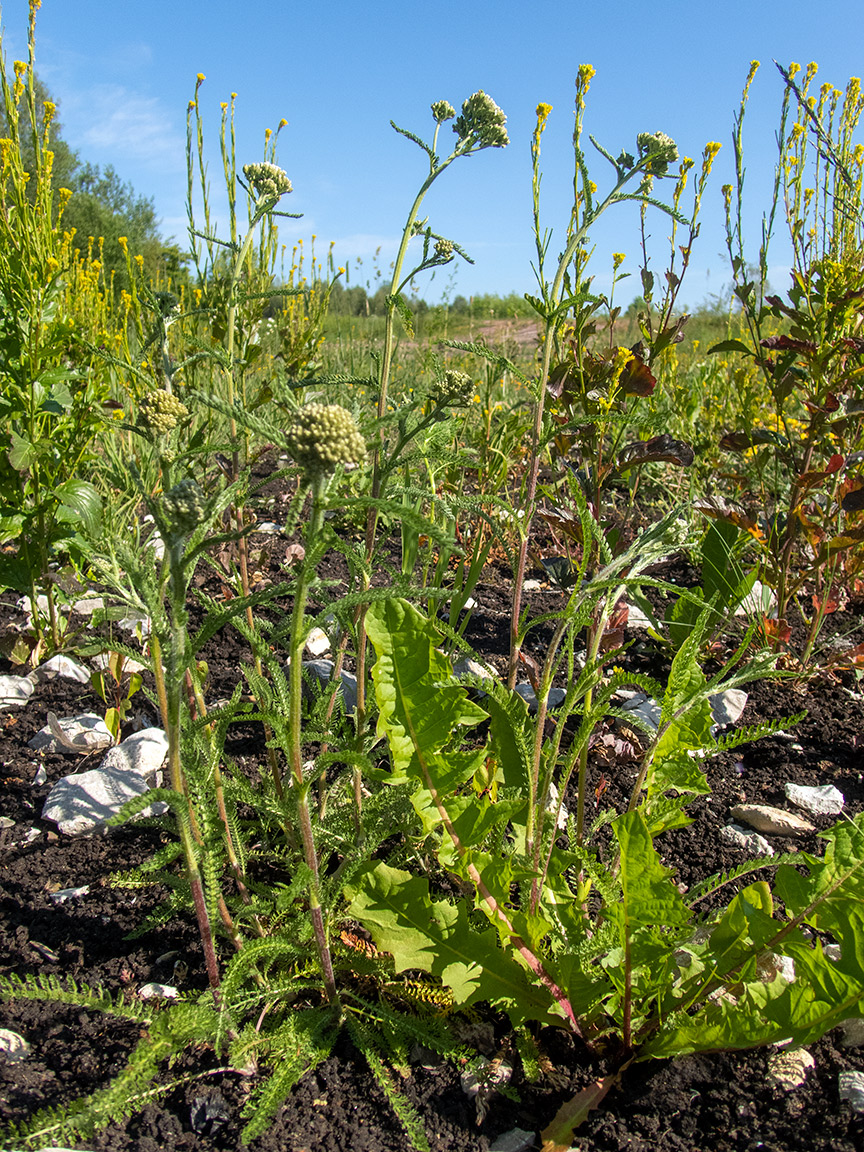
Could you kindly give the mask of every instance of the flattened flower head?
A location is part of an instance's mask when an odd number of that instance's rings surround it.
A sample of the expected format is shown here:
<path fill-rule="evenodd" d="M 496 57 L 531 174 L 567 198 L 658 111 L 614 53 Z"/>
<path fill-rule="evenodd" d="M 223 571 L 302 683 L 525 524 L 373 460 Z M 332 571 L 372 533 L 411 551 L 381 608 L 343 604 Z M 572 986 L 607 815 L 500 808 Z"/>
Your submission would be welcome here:
<path fill-rule="evenodd" d="M 650 155 L 656 154 L 646 168 L 646 172 L 652 176 L 664 176 L 667 172 L 668 164 L 676 161 L 679 155 L 677 145 L 669 136 L 661 132 L 654 133 L 641 133 L 637 135 L 637 146 L 640 159 Z"/>
<path fill-rule="evenodd" d="M 440 238 L 435 242 L 434 253 L 435 257 L 443 261 L 448 261 L 453 258 L 454 247 L 453 242 L 445 238 Z"/>
<path fill-rule="evenodd" d="M 257 199 L 273 198 L 275 199 L 292 191 L 291 181 L 283 169 L 272 163 L 262 162 L 243 165 L 243 173 Z"/>
<path fill-rule="evenodd" d="M 295 413 L 286 431 L 287 447 L 311 484 L 320 481 L 333 473 L 340 464 L 361 464 L 366 458 L 366 447 L 352 414 L 342 406 L 311 403 Z"/>
<path fill-rule="evenodd" d="M 156 390 L 145 395 L 139 405 L 139 423 L 154 436 L 163 436 L 169 434 L 189 413 L 188 409 L 176 396 L 163 390 Z"/>
<path fill-rule="evenodd" d="M 505 126 L 507 117 L 490 96 L 480 89 L 462 104 L 462 113 L 455 122 L 454 129 L 460 140 L 469 140 L 471 148 L 504 147 L 510 142 Z"/>

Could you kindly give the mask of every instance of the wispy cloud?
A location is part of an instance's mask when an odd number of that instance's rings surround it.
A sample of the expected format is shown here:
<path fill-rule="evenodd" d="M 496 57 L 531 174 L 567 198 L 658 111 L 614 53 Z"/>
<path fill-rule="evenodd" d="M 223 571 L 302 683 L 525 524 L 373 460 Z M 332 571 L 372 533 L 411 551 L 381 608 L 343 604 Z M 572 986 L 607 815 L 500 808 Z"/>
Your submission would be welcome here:
<path fill-rule="evenodd" d="M 185 139 L 158 98 L 143 96 L 121 85 L 100 84 L 65 97 L 63 109 L 67 137 L 73 145 L 89 156 L 96 154 L 120 168 L 127 162 L 165 172 L 181 170 L 184 165 Z"/>

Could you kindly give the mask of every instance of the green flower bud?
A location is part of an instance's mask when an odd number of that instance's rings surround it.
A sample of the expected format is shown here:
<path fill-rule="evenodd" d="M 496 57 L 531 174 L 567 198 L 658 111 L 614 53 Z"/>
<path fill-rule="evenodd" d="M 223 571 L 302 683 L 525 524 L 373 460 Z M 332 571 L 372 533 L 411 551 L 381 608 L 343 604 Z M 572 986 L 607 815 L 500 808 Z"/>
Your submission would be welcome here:
<path fill-rule="evenodd" d="M 314 482 L 332 474 L 340 464 L 359 464 L 366 460 L 366 448 L 365 443 L 350 412 L 341 406 L 312 403 L 299 410 L 293 417 L 286 431 L 286 440 L 288 449 L 304 473 L 308 482 Z"/>
<path fill-rule="evenodd" d="M 472 148 L 478 149 L 492 146 L 503 147 L 509 143 L 509 137 L 505 128 L 506 116 L 490 96 L 480 90 L 463 102 L 461 115 L 454 124 L 454 129 L 460 140 L 468 140 Z"/>
<path fill-rule="evenodd" d="M 473 388 L 473 382 L 470 376 L 463 372 L 449 369 L 438 382 L 433 397 L 437 405 L 451 405 L 464 403 Z"/>
<path fill-rule="evenodd" d="M 640 159 L 652 154 L 656 154 L 655 158 L 646 166 L 646 172 L 652 176 L 664 176 L 667 172 L 668 164 L 676 161 L 679 155 L 677 145 L 669 136 L 661 132 L 655 133 L 641 133 L 637 135 L 637 146 Z"/>
<path fill-rule="evenodd" d="M 244 165 L 243 172 L 256 198 L 260 199 L 277 198 L 292 191 L 291 181 L 283 169 L 272 163 L 261 162 Z"/>
<path fill-rule="evenodd" d="M 179 422 L 189 416 L 189 410 L 176 396 L 163 390 L 157 390 L 145 395 L 139 405 L 139 423 L 155 436 L 163 436 L 168 434 L 177 426 Z"/>
<path fill-rule="evenodd" d="M 190 479 L 184 479 L 166 493 L 162 500 L 163 513 L 172 531 L 184 535 L 191 533 L 204 519 L 206 512 L 206 505 L 203 493 L 195 481 Z"/>
<path fill-rule="evenodd" d="M 434 249 L 434 253 L 435 257 L 443 261 L 449 261 L 453 256 L 454 246 L 452 241 L 444 238 L 439 238 L 436 242 Z"/>
<path fill-rule="evenodd" d="M 438 124 L 442 123 L 455 117 L 455 110 L 451 104 L 444 100 L 434 102 L 431 106 L 432 115 Z"/>

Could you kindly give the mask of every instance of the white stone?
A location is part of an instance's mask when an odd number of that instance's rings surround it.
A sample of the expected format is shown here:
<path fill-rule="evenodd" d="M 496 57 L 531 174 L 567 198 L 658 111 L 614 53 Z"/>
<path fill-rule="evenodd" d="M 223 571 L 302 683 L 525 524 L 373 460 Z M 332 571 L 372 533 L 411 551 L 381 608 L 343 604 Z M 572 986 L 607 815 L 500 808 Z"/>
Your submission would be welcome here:
<path fill-rule="evenodd" d="M 523 586 L 523 591 L 528 592 L 537 592 L 542 590 L 542 586 L 541 581 L 534 579 L 529 579 L 524 581 Z"/>
<path fill-rule="evenodd" d="M 489 1152 L 525 1152 L 535 1146 L 536 1133 L 525 1131 L 517 1126 L 509 1131 L 498 1136 L 489 1147 Z"/>
<path fill-rule="evenodd" d="M 326 632 L 322 629 L 317 627 L 311 630 L 307 638 L 305 646 L 306 651 L 313 657 L 321 656 L 325 653 L 330 650 L 331 644 Z"/>
<path fill-rule="evenodd" d="M 27 677 L 8 675 L 1 675 L 0 680 L 0 711 L 13 707 L 20 707 L 27 704 L 35 689 L 33 682 Z"/>
<path fill-rule="evenodd" d="M 714 720 L 720 726 L 730 725 L 738 721 L 743 713 L 748 699 L 748 694 L 741 689 L 727 689 L 726 691 L 712 695 L 709 700 Z"/>
<path fill-rule="evenodd" d="M 843 1101 L 848 1101 L 856 1112 L 864 1112 L 864 1072 L 856 1071 L 844 1071 L 839 1073 L 838 1080 L 839 1097 Z"/>
<path fill-rule="evenodd" d="M 645 630 L 654 627 L 654 624 L 642 609 L 635 605 L 629 605 L 628 612 L 627 627 L 633 629 Z"/>
<path fill-rule="evenodd" d="M 785 1091 L 791 1091 L 800 1086 L 804 1083 L 808 1073 L 815 1065 L 815 1061 L 812 1055 L 805 1049 L 792 1049 L 772 1053 L 768 1058 L 768 1073 L 767 1078 L 770 1085 Z"/>
<path fill-rule="evenodd" d="M 47 773 L 44 765 L 40 765 L 37 770 L 31 783 L 31 786 L 35 787 L 39 787 L 47 782 Z"/>
<path fill-rule="evenodd" d="M 22 596 L 16 603 L 17 608 L 27 614 L 30 621 L 32 621 L 33 609 L 33 602 L 31 597 L 27 596 Z M 47 616 L 49 612 L 49 605 L 47 596 L 43 594 L 38 594 L 36 601 L 37 610 L 42 617 Z"/>
<path fill-rule="evenodd" d="M 742 850 L 752 857 L 759 857 L 764 856 L 769 857 L 774 855 L 774 849 L 761 835 L 746 830 L 735 824 L 731 824 L 720 829 L 720 838 L 725 842 Z"/>
<path fill-rule="evenodd" d="M 80 887 L 62 889 L 50 894 L 49 898 L 53 904 L 63 904 L 87 895 L 90 891 L 89 885 L 85 885 Z"/>
<path fill-rule="evenodd" d="M 846 1048 L 859 1047 L 864 1046 L 864 1018 L 850 1018 L 842 1023 L 843 1036 L 840 1042 L 842 1047 Z"/>
<path fill-rule="evenodd" d="M 454 660 L 452 665 L 454 677 L 459 680 L 472 677 L 487 681 L 492 681 L 495 677 L 493 672 L 485 666 L 469 657 L 466 657 L 458 660 Z"/>
<path fill-rule="evenodd" d="M 744 804 L 731 808 L 731 815 L 734 819 L 739 820 L 762 833 L 790 836 L 803 836 L 815 831 L 813 825 L 799 816 L 768 805 Z"/>
<path fill-rule="evenodd" d="M 738 617 L 748 616 L 756 614 L 771 614 L 775 608 L 776 602 L 773 592 L 759 581 L 755 579 L 751 590 L 735 610 L 734 615 Z"/>
<path fill-rule="evenodd" d="M 131 735 L 119 745 L 110 748 L 100 764 L 100 769 L 104 771 L 126 771 L 138 774 L 153 787 L 157 782 L 157 774 L 162 765 L 168 750 L 168 738 L 161 728 L 146 728 Z"/>
<path fill-rule="evenodd" d="M 123 630 L 140 636 L 143 638 L 150 636 L 151 626 L 151 621 L 148 615 L 139 609 L 129 608 L 125 616 L 117 622 L 117 627 Z"/>
<path fill-rule="evenodd" d="M 31 827 L 25 835 L 24 838 L 24 843 L 32 843 L 41 837 L 42 831 L 35 827 Z"/>
<path fill-rule="evenodd" d="M 137 661 L 130 657 L 126 656 L 123 662 L 123 673 L 133 674 L 145 671 L 147 666 Z M 93 663 L 96 668 L 101 671 L 107 670 L 111 656 L 110 652 L 102 652 L 93 657 Z"/>
<path fill-rule="evenodd" d="M 90 616 L 96 611 L 105 608 L 104 600 L 102 597 L 94 596 L 87 596 L 74 602 L 72 606 L 73 611 L 80 615 Z"/>
<path fill-rule="evenodd" d="M 278 534 L 282 532 L 282 527 L 274 522 L 269 522 L 265 521 L 256 525 L 254 531 L 261 534 L 274 535 Z"/>
<path fill-rule="evenodd" d="M 45 726 L 27 743 L 30 749 L 69 754 L 85 754 L 101 748 L 110 747 L 113 743 L 113 738 L 102 717 L 97 714 L 90 713 L 74 717 L 56 719 Z"/>
<path fill-rule="evenodd" d="M 19 1034 L 7 1029 L 0 1029 L 0 1051 L 8 1063 L 17 1063 L 26 1059 L 30 1051 L 30 1044 Z"/>
<path fill-rule="evenodd" d="M 141 999 L 159 998 L 166 999 L 177 999 L 179 994 L 177 988 L 172 986 L 156 983 L 149 983 L 142 986 L 139 990 L 138 994 Z"/>
<path fill-rule="evenodd" d="M 830 785 L 814 786 L 807 786 L 788 783 L 785 786 L 785 794 L 787 799 L 798 806 L 816 815 L 837 815 L 842 811 L 845 801 L 843 796 L 837 789 Z"/>
<path fill-rule="evenodd" d="M 147 781 L 136 772 L 118 769 L 94 769 L 86 772 L 62 777 L 50 791 L 42 811 L 42 818 L 54 822 L 61 833 L 68 835 L 84 835 L 99 829 L 130 800 L 151 790 Z M 166 806 L 161 803 L 146 810 L 146 814 L 164 811 Z"/>
<path fill-rule="evenodd" d="M 32 674 L 33 678 L 37 681 L 44 681 L 51 680 L 57 677 L 69 679 L 81 684 L 87 684 L 91 681 L 89 672 L 81 665 L 64 655 L 56 655 L 37 667 Z"/>

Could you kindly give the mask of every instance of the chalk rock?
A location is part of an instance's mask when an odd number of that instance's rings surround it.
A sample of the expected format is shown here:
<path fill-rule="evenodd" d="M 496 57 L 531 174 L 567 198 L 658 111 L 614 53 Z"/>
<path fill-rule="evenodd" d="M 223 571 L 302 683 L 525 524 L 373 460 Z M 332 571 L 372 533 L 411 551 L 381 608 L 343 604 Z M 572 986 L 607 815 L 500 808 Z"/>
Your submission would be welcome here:
<path fill-rule="evenodd" d="M 15 822 L 13 819 L 6 816 L 0 816 L 0 831 L 11 828 L 15 826 Z"/>
<path fill-rule="evenodd" d="M 53 904 L 64 904 L 89 894 L 90 890 L 89 884 L 79 887 L 63 889 L 57 891 L 50 894 L 49 898 Z"/>
<path fill-rule="evenodd" d="M 139 989 L 138 994 L 139 998 L 144 999 L 156 998 L 167 999 L 178 999 L 178 991 L 176 987 L 157 983 L 149 983 L 144 985 Z"/>
<path fill-rule="evenodd" d="M 29 678 L 11 675 L 1 675 L 0 680 L 0 711 L 13 707 L 20 707 L 27 704 L 35 689 L 33 683 Z"/>
<path fill-rule="evenodd" d="M 628 605 L 628 612 L 627 627 L 631 629 L 645 630 L 653 627 L 652 622 L 642 609 L 635 605 Z"/>
<path fill-rule="evenodd" d="M 784 1091 L 791 1091 L 803 1084 L 809 1071 L 814 1067 L 815 1061 L 812 1055 L 805 1049 L 794 1049 L 774 1052 L 768 1057 L 768 1072 L 767 1077 L 769 1085 Z"/>
<path fill-rule="evenodd" d="M 330 650 L 331 646 L 330 640 L 327 634 L 323 629 L 316 627 L 311 630 L 306 640 L 305 649 L 311 656 L 318 657 Z"/>
<path fill-rule="evenodd" d="M 864 1018 L 850 1018 L 842 1023 L 843 1036 L 840 1042 L 842 1047 L 847 1048 L 859 1047 L 864 1046 Z"/>
<path fill-rule="evenodd" d="M 844 806 L 845 801 L 843 795 L 834 787 L 830 785 L 816 786 L 804 786 L 791 783 L 786 783 L 785 788 L 785 794 L 788 800 L 800 807 L 816 815 L 838 815 Z"/>
<path fill-rule="evenodd" d="M 282 527 L 274 522 L 265 521 L 257 524 L 253 530 L 257 533 L 271 535 L 279 534 L 283 531 Z"/>
<path fill-rule="evenodd" d="M 844 1101 L 848 1101 L 856 1112 L 864 1112 L 864 1072 L 856 1071 L 844 1071 L 839 1073 L 838 1080 L 839 1098 Z"/>
<path fill-rule="evenodd" d="M 469 657 L 452 661 L 453 673 L 457 680 L 461 680 L 469 677 L 473 677 L 488 681 L 492 681 L 495 677 L 493 672 L 484 665 Z"/>
<path fill-rule="evenodd" d="M 536 1133 L 523 1130 L 518 1126 L 498 1136 L 489 1147 L 489 1152 L 525 1152 L 535 1146 Z"/>
<path fill-rule="evenodd" d="M 143 777 L 152 787 L 157 783 L 157 774 L 168 752 L 168 738 L 161 728 L 146 728 L 135 733 L 118 745 L 108 750 L 100 765 L 100 770 L 133 772 Z"/>
<path fill-rule="evenodd" d="M 540 580 L 534 579 L 526 579 L 523 584 L 523 592 L 538 592 L 543 590 L 543 586 Z"/>
<path fill-rule="evenodd" d="M 73 611 L 80 615 L 88 616 L 92 616 L 94 612 L 105 607 L 104 598 L 96 596 L 86 596 L 73 603 L 72 607 Z"/>
<path fill-rule="evenodd" d="M 0 1051 L 8 1063 L 17 1063 L 26 1059 L 30 1051 L 30 1044 L 19 1034 L 7 1029 L 0 1029 Z"/>
<path fill-rule="evenodd" d="M 755 580 L 750 591 L 734 611 L 734 616 L 739 617 L 761 614 L 776 615 L 774 611 L 776 604 L 776 600 L 772 591 L 758 580 Z"/>
<path fill-rule="evenodd" d="M 735 723 L 742 715 L 748 701 L 748 694 L 741 689 L 729 689 L 708 697 L 714 719 L 718 725 L 723 726 Z"/>
<path fill-rule="evenodd" d="M 58 677 L 72 680 L 81 684 L 88 684 L 90 680 L 90 674 L 83 666 L 63 655 L 56 655 L 37 667 L 32 674 L 34 679 L 38 682 L 52 680 Z"/>
<path fill-rule="evenodd" d="M 123 667 L 123 673 L 134 674 L 146 670 L 146 665 L 137 661 L 132 658 L 127 656 L 124 660 Z M 108 668 L 110 657 L 110 653 L 106 652 L 102 652 L 93 657 L 93 665 L 102 672 Z"/>
<path fill-rule="evenodd" d="M 142 611 L 134 608 L 129 608 L 124 617 L 116 622 L 118 628 L 137 635 L 140 634 L 142 639 L 150 635 L 151 627 L 151 621 L 148 615 Z"/>
<path fill-rule="evenodd" d="M 54 822 L 61 833 L 68 835 L 84 835 L 99 829 L 130 800 L 149 791 L 150 787 L 146 779 L 138 773 L 127 769 L 99 769 L 62 777 L 50 790 L 42 811 L 42 818 Z M 144 814 L 154 814 L 165 811 L 166 806 L 162 802 L 147 809 Z"/>
<path fill-rule="evenodd" d="M 754 832 L 750 832 L 735 824 L 731 824 L 720 829 L 720 837 L 724 842 L 742 850 L 751 857 L 774 856 L 774 848 L 761 836 Z"/>
<path fill-rule="evenodd" d="M 113 737 L 99 714 L 90 713 L 74 717 L 56 719 L 41 729 L 28 743 L 28 748 L 53 752 L 62 752 L 66 754 L 84 754 L 102 748 L 110 747 L 113 742 Z"/>
<path fill-rule="evenodd" d="M 731 808 L 731 815 L 734 819 L 739 820 L 762 833 L 790 836 L 803 836 L 815 831 L 814 827 L 809 822 L 798 816 L 768 805 L 744 804 Z"/>

